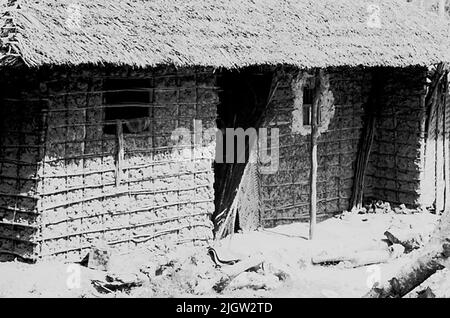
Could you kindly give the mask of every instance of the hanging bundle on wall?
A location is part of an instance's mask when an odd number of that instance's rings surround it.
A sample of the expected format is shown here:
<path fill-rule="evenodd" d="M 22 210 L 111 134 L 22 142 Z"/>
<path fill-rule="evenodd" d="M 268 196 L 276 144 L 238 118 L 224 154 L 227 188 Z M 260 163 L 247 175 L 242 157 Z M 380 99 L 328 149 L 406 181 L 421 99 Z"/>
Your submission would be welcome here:
<path fill-rule="evenodd" d="M 257 163 L 257 153 L 256 149 L 251 152 L 249 162 L 247 163 L 239 185 L 230 208 L 223 212 L 227 212 L 225 219 L 219 224 L 219 228 L 216 234 L 216 239 L 222 238 L 234 233 L 237 219 L 239 220 L 239 226 L 247 230 L 256 229 L 259 224 L 259 214 L 254 212 L 260 210 L 259 181 L 259 177 Z"/>

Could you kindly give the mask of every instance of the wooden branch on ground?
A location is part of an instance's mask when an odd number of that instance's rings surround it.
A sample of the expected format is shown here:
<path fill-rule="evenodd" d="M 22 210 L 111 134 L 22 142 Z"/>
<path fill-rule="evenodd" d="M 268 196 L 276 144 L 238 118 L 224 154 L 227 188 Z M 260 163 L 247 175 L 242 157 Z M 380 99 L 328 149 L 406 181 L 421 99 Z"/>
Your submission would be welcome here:
<path fill-rule="evenodd" d="M 358 267 L 372 264 L 385 263 L 389 261 L 398 257 L 403 254 L 404 250 L 403 245 L 395 244 L 390 247 L 385 249 L 377 250 L 348 251 L 334 253 L 326 253 L 316 256 L 312 258 L 312 264 L 318 264 L 335 263 L 344 262 L 348 263 L 352 267 Z"/>
<path fill-rule="evenodd" d="M 222 269 L 223 276 L 216 282 L 212 288 L 217 292 L 223 291 L 231 282 L 235 278 L 240 274 L 250 269 L 256 268 L 262 265 L 263 261 L 262 256 L 258 255 L 256 256 L 251 256 L 235 264 L 230 266 L 224 267 Z"/>

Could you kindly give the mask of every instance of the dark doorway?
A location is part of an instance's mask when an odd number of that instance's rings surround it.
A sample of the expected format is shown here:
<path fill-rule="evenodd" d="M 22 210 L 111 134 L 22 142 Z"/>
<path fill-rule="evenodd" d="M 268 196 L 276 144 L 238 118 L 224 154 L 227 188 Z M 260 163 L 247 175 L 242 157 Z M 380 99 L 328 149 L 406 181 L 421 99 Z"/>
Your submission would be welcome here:
<path fill-rule="evenodd" d="M 232 163 L 226 161 L 226 153 L 227 155 L 225 129 L 228 128 L 242 128 L 244 131 L 251 127 L 258 129 L 265 109 L 267 105 L 272 83 L 273 71 L 254 67 L 238 71 L 223 71 L 219 77 L 218 84 L 221 89 L 220 99 L 221 101 L 218 111 L 217 127 L 222 131 L 223 139 L 223 143 L 218 142 L 216 147 L 222 147 L 223 154 L 223 158 L 221 162 L 216 162 L 214 167 L 215 175 L 215 212 L 213 216 L 215 234 L 225 220 L 238 188 L 249 156 L 249 140 L 245 140 L 245 154 L 237 153 L 236 142 L 234 144 L 234 159 Z M 233 221 L 234 223 L 231 227 L 235 231 L 240 229 L 239 218 L 237 214 Z"/>

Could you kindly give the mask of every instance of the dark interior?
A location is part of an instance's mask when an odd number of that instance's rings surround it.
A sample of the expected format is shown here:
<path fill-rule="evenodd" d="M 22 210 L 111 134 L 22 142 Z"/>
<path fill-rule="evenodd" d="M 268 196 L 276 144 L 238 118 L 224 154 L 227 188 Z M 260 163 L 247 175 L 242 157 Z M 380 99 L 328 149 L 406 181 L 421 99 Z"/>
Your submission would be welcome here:
<path fill-rule="evenodd" d="M 268 70 L 263 70 L 251 68 L 247 68 L 239 71 L 223 71 L 218 78 L 218 84 L 221 89 L 220 98 L 221 102 L 218 111 L 217 127 L 225 134 L 225 128 L 242 128 L 245 130 L 251 127 L 258 129 L 260 124 L 263 112 L 267 105 L 272 82 L 273 72 Z M 249 154 L 249 141 L 247 137 L 245 144 L 245 154 L 238 154 L 236 151 L 236 142 L 234 143 L 235 149 L 235 154 L 233 163 L 226 163 L 225 158 L 226 150 L 225 135 L 223 144 L 217 144 L 217 147 L 223 147 L 223 151 L 224 157 L 221 163 L 215 162 L 214 166 L 215 178 L 214 188 L 215 192 L 215 211 L 213 215 L 214 227 L 215 232 L 223 222 L 232 203 L 241 179 Z M 237 214 L 235 225 L 235 231 L 239 230 L 239 217 Z M 238 156 L 245 156 L 245 163 L 238 163 Z"/>

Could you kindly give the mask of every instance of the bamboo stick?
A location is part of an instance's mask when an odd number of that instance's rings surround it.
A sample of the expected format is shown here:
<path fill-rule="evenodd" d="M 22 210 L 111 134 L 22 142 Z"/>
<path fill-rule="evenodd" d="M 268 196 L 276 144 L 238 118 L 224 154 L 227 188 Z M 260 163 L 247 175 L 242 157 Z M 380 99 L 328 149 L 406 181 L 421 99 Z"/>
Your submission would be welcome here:
<path fill-rule="evenodd" d="M 310 240 L 314 240 L 317 215 L 317 168 L 318 164 L 317 151 L 318 127 L 318 115 L 320 98 L 321 88 L 320 70 L 319 69 L 316 71 L 315 84 L 315 94 L 313 104 L 311 108 L 311 149 L 310 156 L 311 160 L 310 175 L 310 215 L 309 238 Z"/>
<path fill-rule="evenodd" d="M 135 227 L 139 227 L 157 224 L 168 223 L 166 222 L 176 221 L 187 218 L 191 217 L 202 216 L 208 216 L 212 214 L 209 212 L 199 212 L 199 213 L 179 215 L 172 217 L 159 218 L 156 220 L 148 221 L 144 223 L 140 223 L 135 225 L 129 225 L 124 227 L 112 228 L 106 230 L 115 230 L 131 228 Z M 96 217 L 102 217 L 106 215 L 111 216 L 111 217 L 129 214 L 143 212 L 143 211 L 134 212 L 125 211 L 120 212 L 110 213 L 104 213 L 84 216 L 74 217 L 69 220 L 71 221 L 79 220 L 83 219 L 84 220 Z M 58 220 L 44 223 L 43 226 L 54 225 L 69 221 L 66 219 L 62 220 Z M 76 235 L 72 233 L 65 236 L 71 236 Z"/>
<path fill-rule="evenodd" d="M 119 192 L 114 192 L 114 195 L 123 194 L 130 193 L 128 194 L 135 195 L 156 194 L 168 192 L 173 192 L 197 190 L 198 189 L 211 187 L 208 183 L 203 185 L 199 185 L 192 187 L 181 188 L 177 187 L 178 188 L 170 188 L 158 190 L 147 189 L 133 190 L 127 190 Z M 114 182 L 106 182 L 108 183 L 101 184 L 85 185 L 81 186 L 64 188 L 59 190 L 44 192 L 39 194 L 40 197 L 51 195 L 55 195 L 63 193 L 70 191 L 77 191 L 91 189 L 100 188 L 103 186 L 111 186 L 117 184 Z M 127 181 L 131 183 L 147 181 L 150 179 L 146 178 L 145 179 L 133 180 Z"/>
<path fill-rule="evenodd" d="M 117 145 L 116 161 L 115 163 L 116 167 L 116 171 L 115 175 L 116 179 L 116 186 L 118 187 L 120 184 L 122 180 L 123 171 L 124 153 L 124 147 L 123 128 L 122 124 L 123 125 L 121 120 L 117 120 L 116 123 Z"/>
<path fill-rule="evenodd" d="M 52 205 L 47 206 L 42 210 L 38 209 L 39 212 L 46 211 L 54 209 L 61 207 L 68 206 L 94 200 L 98 200 L 114 196 L 124 195 L 124 193 L 120 192 L 121 193 L 116 193 L 104 194 L 87 198 L 71 201 L 64 202 Z M 196 204 L 200 203 L 211 202 L 211 200 L 200 200 L 196 201 L 192 201 L 178 202 L 155 206 L 154 209 L 155 209 L 165 206 L 163 207 L 171 206 L 179 204 Z"/>
<path fill-rule="evenodd" d="M 86 234 L 97 233 L 105 231 L 116 231 L 134 229 L 154 225 L 178 221 L 187 218 L 195 216 L 208 215 L 205 213 L 200 213 L 196 215 L 192 214 L 193 215 L 185 215 L 178 217 L 165 218 L 160 220 L 155 220 L 135 225 L 120 226 L 108 228 L 103 229 L 103 228 L 91 230 L 81 231 L 55 236 L 47 237 L 37 240 L 38 242 L 55 240 L 63 238 L 67 238 L 75 236 L 84 235 Z M 197 223 L 202 225 L 209 226 L 202 223 Z M 191 227 L 195 225 L 190 224 Z M 130 240 L 127 239 L 123 241 Z"/>
<path fill-rule="evenodd" d="M 445 84 L 444 93 L 444 98 L 443 102 L 444 108 L 444 130 L 443 134 L 444 136 L 444 175 L 445 189 L 444 210 L 450 209 L 450 149 L 450 140 L 449 142 L 450 135 L 449 131 L 450 127 L 448 127 L 449 122 L 448 118 L 450 117 L 448 106 L 447 108 L 449 90 L 448 73 L 445 77 L 444 86 Z"/>
<path fill-rule="evenodd" d="M 445 203 L 445 178 L 445 154 L 444 145 L 445 141 L 444 128 L 444 113 L 444 105 L 440 97 L 444 92 L 441 85 L 439 85 L 438 93 L 438 97 L 436 103 L 436 118 L 435 149 L 436 158 L 435 162 L 436 184 L 436 198 L 435 205 L 436 211 L 443 211 Z M 444 81 L 445 75 L 442 80 L 442 82 Z"/>

